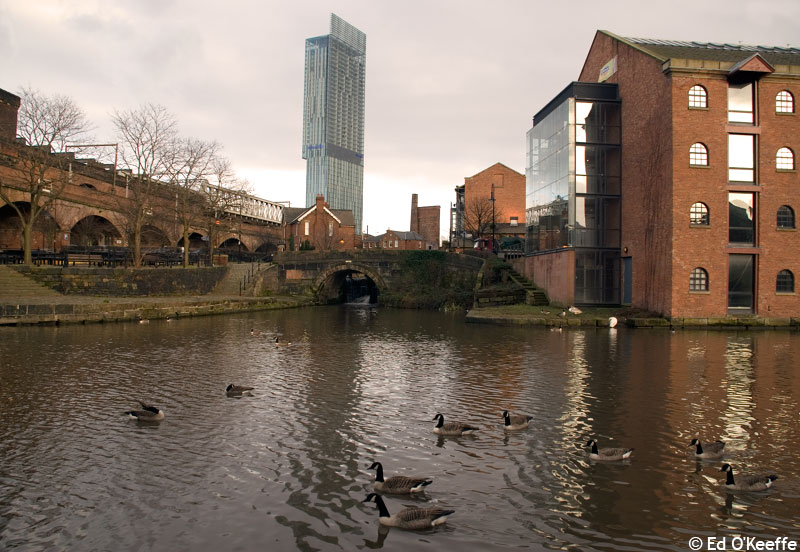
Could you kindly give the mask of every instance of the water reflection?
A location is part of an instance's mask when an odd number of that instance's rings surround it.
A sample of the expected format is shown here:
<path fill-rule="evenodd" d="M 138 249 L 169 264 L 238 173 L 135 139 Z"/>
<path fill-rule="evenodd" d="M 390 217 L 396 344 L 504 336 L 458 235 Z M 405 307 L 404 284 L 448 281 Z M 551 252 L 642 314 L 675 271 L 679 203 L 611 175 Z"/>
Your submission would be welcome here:
<path fill-rule="evenodd" d="M 151 549 L 328 550 L 379 548 L 406 550 L 425 545 L 468 551 L 520 547 L 593 550 L 684 550 L 691 535 L 736 534 L 800 537 L 796 515 L 798 462 L 793 445 L 798 438 L 800 336 L 790 333 L 666 332 L 600 328 L 554 332 L 532 328 L 499 328 L 465 324 L 458 316 L 360 307 L 326 308 L 136 324 L 38 328 L 0 328 L 0 541 L 4 547 L 31 550 Z M 373 506 L 361 504 L 375 476 L 365 468 L 377 459 L 394 475 L 425 475 L 435 480 L 422 497 L 391 497 L 390 511 L 424 503 L 456 509 L 447 526 L 418 534 L 381 528 Z M 775 471 L 781 477 L 769 493 L 725 493 L 718 462 L 698 462 L 687 445 L 694 438 L 727 441 L 726 460 L 743 472 Z M 631 461 L 615 464 L 589 462 L 584 446 L 588 438 L 597 438 L 602 446 L 634 446 Z M 434 413 L 480 426 L 474 437 L 445 438 L 432 433 Z M 122 415 L 139 400 L 159 405 L 167 415 L 162 425 L 138 424 Z M 502 429 L 502 409 L 533 415 L 529 429 L 509 434 Z M 252 396 L 227 398 L 224 387 L 232 382 L 253 386 Z M 290 347 L 274 347 L 276 335 L 293 342 Z"/>

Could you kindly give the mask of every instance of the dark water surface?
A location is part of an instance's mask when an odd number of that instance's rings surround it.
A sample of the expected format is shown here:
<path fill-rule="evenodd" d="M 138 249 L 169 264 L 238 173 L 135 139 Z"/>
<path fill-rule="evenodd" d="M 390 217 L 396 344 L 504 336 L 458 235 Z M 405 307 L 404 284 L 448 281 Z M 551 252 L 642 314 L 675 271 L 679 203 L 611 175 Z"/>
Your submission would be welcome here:
<path fill-rule="evenodd" d="M 686 550 L 691 536 L 800 537 L 800 334 L 776 331 L 743 333 L 584 329 L 556 332 L 538 328 L 510 328 L 465 324 L 459 315 L 369 308 L 331 307 L 134 324 L 0 328 L 0 550 L 153 550 L 350 550 L 374 548 L 478 551 L 497 549 Z M 371 486 L 370 462 L 382 461 L 387 474 L 426 475 L 435 479 L 422 498 L 386 497 L 391 512 L 408 505 L 440 504 L 457 510 L 444 527 L 422 533 L 380 530 L 374 503 L 361 504 Z M 698 462 L 689 455 L 688 442 L 695 437 L 728 442 L 727 460 L 740 472 L 779 474 L 772 491 L 735 495 L 724 491 L 720 462 Z M 581 446 L 593 436 L 603 445 L 636 447 L 630 462 L 609 465 L 590 462 Z M 439 438 L 431 432 L 435 413 L 481 426 L 474 438 Z M 159 425 L 143 425 L 121 414 L 142 398 L 163 408 L 167 419 Z M 530 429 L 506 436 L 499 415 L 504 408 L 535 416 Z M 223 391 L 228 382 L 256 387 L 252 397 L 228 398 Z M 274 348 L 275 335 L 294 342 L 290 347 Z M 264 333 L 251 338 L 251 327 Z"/>

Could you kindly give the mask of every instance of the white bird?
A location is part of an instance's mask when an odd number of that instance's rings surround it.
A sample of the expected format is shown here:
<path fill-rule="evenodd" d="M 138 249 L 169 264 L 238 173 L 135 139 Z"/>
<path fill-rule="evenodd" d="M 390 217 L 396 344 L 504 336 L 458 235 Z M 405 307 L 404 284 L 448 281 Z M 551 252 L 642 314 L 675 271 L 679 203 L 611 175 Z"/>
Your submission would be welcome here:
<path fill-rule="evenodd" d="M 390 514 L 381 496 L 375 493 L 369 493 L 363 502 L 373 502 L 377 505 L 379 512 L 379 521 L 381 525 L 389 527 L 395 527 L 410 530 L 419 530 L 428 529 L 445 523 L 448 516 L 454 513 L 454 510 L 449 510 L 438 507 L 416 508 L 417 507 L 407 508 L 402 510 L 393 515 Z"/>
<path fill-rule="evenodd" d="M 591 446 L 591 450 L 589 454 L 589 457 L 594 460 L 607 461 L 617 461 L 627 459 L 629 458 L 634 449 L 632 448 L 598 448 L 596 440 L 590 439 L 585 446 Z"/>
<path fill-rule="evenodd" d="M 578 315 L 582 313 L 582 310 L 574 306 L 571 306 L 568 310 L 569 312 L 573 314 Z"/>
<path fill-rule="evenodd" d="M 609 317 L 609 326 L 610 328 L 614 328 L 617 324 L 618 323 L 618 319 L 616 317 L 612 316 L 613 317 Z"/>
<path fill-rule="evenodd" d="M 741 473 L 735 481 L 731 465 L 726 463 L 719 470 L 727 472 L 725 487 L 727 490 L 738 491 L 763 491 L 769 489 L 778 477 L 774 474 L 768 475 L 741 475 Z"/>

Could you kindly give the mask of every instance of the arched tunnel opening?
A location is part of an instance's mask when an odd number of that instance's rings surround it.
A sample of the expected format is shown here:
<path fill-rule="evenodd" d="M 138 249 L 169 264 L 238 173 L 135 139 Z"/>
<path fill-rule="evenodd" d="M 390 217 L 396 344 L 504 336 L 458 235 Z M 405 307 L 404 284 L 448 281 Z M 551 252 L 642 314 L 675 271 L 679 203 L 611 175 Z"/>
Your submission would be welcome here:
<path fill-rule="evenodd" d="M 322 296 L 326 297 L 328 303 L 374 304 L 378 303 L 379 289 L 373 279 L 363 273 L 353 270 L 344 270 L 332 274 L 325 282 L 320 291 Z"/>

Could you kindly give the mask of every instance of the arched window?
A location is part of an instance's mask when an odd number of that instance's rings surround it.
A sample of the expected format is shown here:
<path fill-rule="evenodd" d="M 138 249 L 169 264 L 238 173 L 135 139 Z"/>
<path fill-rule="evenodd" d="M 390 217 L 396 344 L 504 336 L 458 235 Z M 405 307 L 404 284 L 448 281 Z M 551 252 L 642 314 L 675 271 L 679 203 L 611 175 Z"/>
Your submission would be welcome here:
<path fill-rule="evenodd" d="M 707 108 L 707 91 L 703 86 L 695 85 L 690 88 L 688 95 L 689 95 L 689 108 Z"/>
<path fill-rule="evenodd" d="M 789 270 L 784 269 L 779 272 L 776 279 L 776 292 L 781 293 L 794 293 L 794 280 L 793 273 Z"/>
<path fill-rule="evenodd" d="M 785 90 L 779 92 L 776 97 L 776 113 L 794 113 L 794 99 L 791 93 Z"/>
<path fill-rule="evenodd" d="M 701 226 L 708 226 L 710 223 L 709 211 L 707 205 L 701 202 L 695 202 L 690 209 L 690 224 Z"/>
<path fill-rule="evenodd" d="M 700 267 L 696 267 L 692 272 L 690 276 L 690 284 L 689 291 L 709 291 L 709 285 L 708 274 L 706 270 Z"/>
<path fill-rule="evenodd" d="M 776 169 L 781 170 L 794 170 L 795 167 L 794 162 L 794 156 L 793 152 L 790 148 L 786 147 L 781 147 L 776 154 Z"/>
<path fill-rule="evenodd" d="M 777 228 L 795 228 L 795 217 L 793 209 L 786 205 L 784 205 L 778 208 L 777 215 Z"/>
<path fill-rule="evenodd" d="M 690 148 L 690 165 L 697 166 L 708 166 L 708 151 L 705 145 L 701 143 L 694 143 Z"/>

